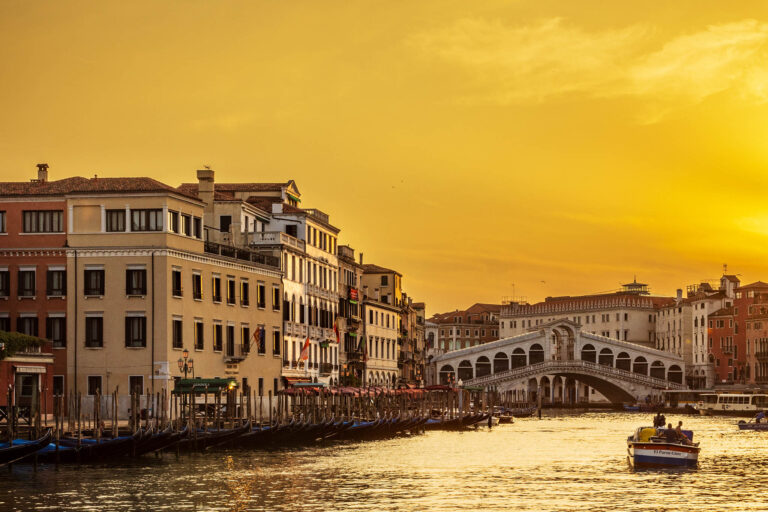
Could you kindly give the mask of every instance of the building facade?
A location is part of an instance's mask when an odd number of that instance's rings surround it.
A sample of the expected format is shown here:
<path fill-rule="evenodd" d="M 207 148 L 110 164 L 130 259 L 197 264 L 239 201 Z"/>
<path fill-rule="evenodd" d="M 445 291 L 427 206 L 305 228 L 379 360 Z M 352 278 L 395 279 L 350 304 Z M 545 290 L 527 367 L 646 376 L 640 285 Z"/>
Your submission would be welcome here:
<path fill-rule="evenodd" d="M 398 362 L 400 351 L 398 340 L 400 329 L 400 309 L 396 306 L 368 298 L 363 300 L 364 313 L 364 321 L 363 328 L 365 339 L 365 376 L 363 385 L 370 386 L 395 387 L 399 379 Z"/>
<path fill-rule="evenodd" d="M 436 348 L 443 353 L 470 347 L 494 341 L 499 339 L 499 317 L 502 305 L 477 303 L 467 309 L 433 315 L 429 322 L 437 327 L 431 331 L 435 334 Z"/>
<path fill-rule="evenodd" d="M 365 358 L 362 314 L 363 306 L 360 288 L 363 272 L 361 262 L 356 262 L 354 250 L 348 246 L 338 246 L 339 273 L 339 302 L 337 322 L 337 327 L 341 341 L 339 357 L 340 371 L 339 383 L 348 386 L 361 386 L 364 380 L 365 368 Z"/>

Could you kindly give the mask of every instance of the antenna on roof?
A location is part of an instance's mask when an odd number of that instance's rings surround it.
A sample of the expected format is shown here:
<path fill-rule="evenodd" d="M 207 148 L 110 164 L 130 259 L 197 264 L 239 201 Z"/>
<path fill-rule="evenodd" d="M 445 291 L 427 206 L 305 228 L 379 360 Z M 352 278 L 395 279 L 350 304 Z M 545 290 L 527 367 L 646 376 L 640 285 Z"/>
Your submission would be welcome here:
<path fill-rule="evenodd" d="M 724 263 L 723 266 L 723 275 L 726 275 L 727 273 L 727 263 Z"/>
<path fill-rule="evenodd" d="M 207 170 L 211 170 L 211 167 L 208 165 L 204 165 L 204 168 Z"/>

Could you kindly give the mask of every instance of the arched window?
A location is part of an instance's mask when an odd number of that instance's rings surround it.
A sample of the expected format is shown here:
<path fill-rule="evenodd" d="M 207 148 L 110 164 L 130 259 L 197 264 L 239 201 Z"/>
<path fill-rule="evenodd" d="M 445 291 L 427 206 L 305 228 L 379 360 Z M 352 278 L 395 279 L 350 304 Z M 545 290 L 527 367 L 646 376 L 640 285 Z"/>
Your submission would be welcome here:
<path fill-rule="evenodd" d="M 491 364 L 487 356 L 481 356 L 476 363 L 476 377 L 479 377 L 491 374 Z"/>
<path fill-rule="evenodd" d="M 581 351 L 581 360 L 588 361 L 593 363 L 596 362 L 596 350 L 594 346 L 590 344 L 586 344 Z"/>
<path fill-rule="evenodd" d="M 648 364 L 646 360 L 643 356 L 638 356 L 633 363 L 633 367 L 632 371 L 639 374 L 648 375 Z"/>
<path fill-rule="evenodd" d="M 468 360 L 464 360 L 459 363 L 458 369 L 458 378 L 461 380 L 469 380 L 474 377 L 472 364 Z"/>
<path fill-rule="evenodd" d="M 681 368 L 677 365 L 671 365 L 667 373 L 667 379 L 672 382 L 682 384 L 683 380 L 683 374 Z"/>
<path fill-rule="evenodd" d="M 509 369 L 509 359 L 505 354 L 500 352 L 500 353 L 495 354 L 494 358 L 493 369 L 493 373 L 498 373 Z"/>
<path fill-rule="evenodd" d="M 650 376 L 656 378 L 661 379 L 665 379 L 665 368 L 663 362 L 656 360 L 651 365 L 650 372 Z"/>
<path fill-rule="evenodd" d="M 613 352 L 608 348 L 603 348 L 600 352 L 598 358 L 598 363 L 602 365 L 609 366 L 613 366 Z"/>
<path fill-rule="evenodd" d="M 544 361 L 544 351 L 541 345 L 537 343 L 532 345 L 529 350 L 529 364 L 534 365 L 532 364 L 540 363 Z"/>
<path fill-rule="evenodd" d="M 616 358 L 616 368 L 627 371 L 631 371 L 631 359 L 629 355 L 625 352 L 620 352 Z"/>
<path fill-rule="evenodd" d="M 455 373 L 454 368 L 450 365 L 444 365 L 440 368 L 439 375 L 439 379 L 440 383 L 444 385 L 453 383 L 451 382 L 455 380 Z"/>

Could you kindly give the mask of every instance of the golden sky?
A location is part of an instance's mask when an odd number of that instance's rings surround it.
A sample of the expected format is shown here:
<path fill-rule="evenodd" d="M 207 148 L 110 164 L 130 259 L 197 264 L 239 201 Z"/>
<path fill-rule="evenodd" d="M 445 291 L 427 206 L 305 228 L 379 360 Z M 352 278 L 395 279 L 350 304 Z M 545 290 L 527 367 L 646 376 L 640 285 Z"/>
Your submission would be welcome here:
<path fill-rule="evenodd" d="M 661 294 L 703 279 L 719 278 L 723 262 L 745 281 L 768 280 L 768 8 L 767 2 L 647 1 L 343 1 L 28 2 L 0 1 L 0 180 L 31 178 L 39 161 L 50 163 L 51 180 L 71 175 L 154 176 L 172 185 L 194 180 L 195 170 L 209 164 L 220 181 L 297 181 L 306 206 L 321 208 L 342 231 L 340 240 L 365 253 L 365 260 L 401 270 L 408 294 L 427 303 L 429 313 L 465 307 L 477 301 L 496 302 L 513 293 L 535 301 L 547 296 L 612 290 L 635 276 Z"/>

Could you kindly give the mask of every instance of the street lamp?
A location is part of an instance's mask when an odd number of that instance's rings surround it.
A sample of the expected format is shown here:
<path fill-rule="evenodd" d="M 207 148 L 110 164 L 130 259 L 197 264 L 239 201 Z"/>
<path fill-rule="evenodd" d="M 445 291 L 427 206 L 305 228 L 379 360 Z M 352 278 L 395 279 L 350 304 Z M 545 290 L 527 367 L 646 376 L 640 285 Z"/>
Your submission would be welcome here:
<path fill-rule="evenodd" d="M 179 371 L 184 373 L 184 378 L 187 379 L 188 372 L 192 372 L 194 377 L 193 367 L 194 363 L 193 359 L 189 359 L 189 351 L 185 348 L 182 353 L 183 357 L 178 359 L 178 363 Z"/>

